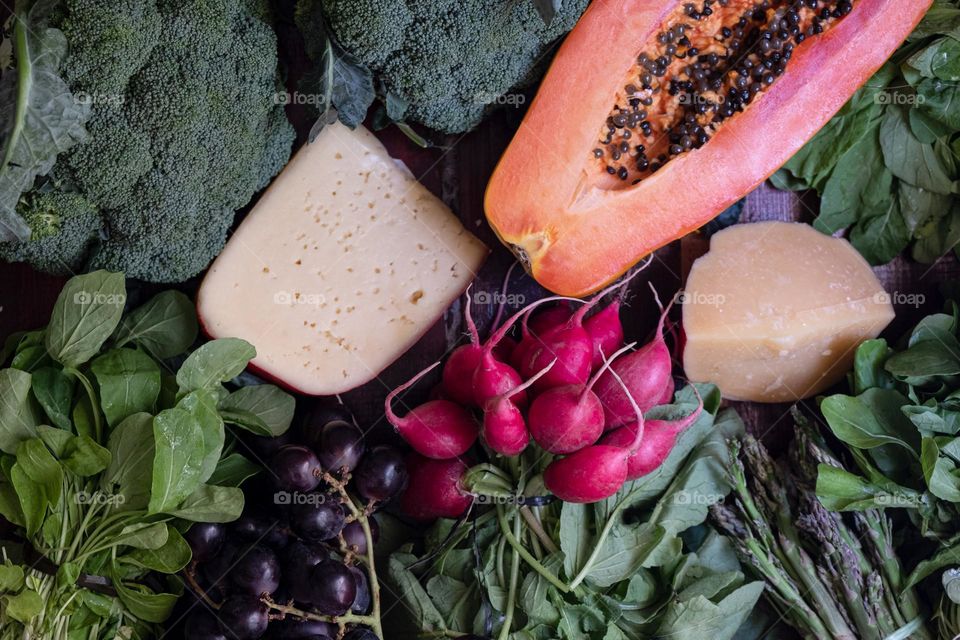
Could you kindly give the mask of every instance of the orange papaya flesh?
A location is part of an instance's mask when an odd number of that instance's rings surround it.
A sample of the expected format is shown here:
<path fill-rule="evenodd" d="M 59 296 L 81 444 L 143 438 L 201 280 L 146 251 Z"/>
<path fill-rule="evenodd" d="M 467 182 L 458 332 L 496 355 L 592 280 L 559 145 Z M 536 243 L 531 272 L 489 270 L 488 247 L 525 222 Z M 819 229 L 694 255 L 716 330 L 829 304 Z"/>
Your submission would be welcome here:
<path fill-rule="evenodd" d="M 593 2 L 559 50 L 515 136 L 494 171 L 485 194 L 485 214 L 496 233 L 543 286 L 559 294 L 581 296 L 602 288 L 652 251 L 702 226 L 771 175 L 826 123 L 909 35 L 933 0 L 620 0 Z"/>

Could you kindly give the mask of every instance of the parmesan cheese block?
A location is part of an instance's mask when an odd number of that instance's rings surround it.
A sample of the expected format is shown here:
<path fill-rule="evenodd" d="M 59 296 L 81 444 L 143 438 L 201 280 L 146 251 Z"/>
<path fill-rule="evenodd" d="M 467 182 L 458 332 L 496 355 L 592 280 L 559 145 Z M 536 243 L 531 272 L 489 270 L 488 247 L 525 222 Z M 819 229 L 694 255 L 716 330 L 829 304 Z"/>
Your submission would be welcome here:
<path fill-rule="evenodd" d="M 331 124 L 298 152 L 244 220 L 208 272 L 198 294 L 198 312 L 206 332 L 213 337 L 241 337 L 256 346 L 255 369 L 294 390 L 313 395 L 329 395 L 346 391 L 368 382 L 415 343 L 466 288 L 489 252 L 485 246 L 465 229 L 445 205 L 417 182 L 403 164 L 391 158 L 376 138 L 362 126 L 353 131 L 339 124 Z"/>
<path fill-rule="evenodd" d="M 691 381 L 716 383 L 725 398 L 761 402 L 786 402 L 813 396 L 840 380 L 851 367 L 856 347 L 866 339 L 876 337 L 895 316 L 890 300 L 866 261 L 847 241 L 822 234 L 806 224 L 763 222 L 733 226 L 712 236 L 710 251 L 692 265 L 683 296 L 683 325 L 686 338 L 683 358 L 685 373 Z"/>

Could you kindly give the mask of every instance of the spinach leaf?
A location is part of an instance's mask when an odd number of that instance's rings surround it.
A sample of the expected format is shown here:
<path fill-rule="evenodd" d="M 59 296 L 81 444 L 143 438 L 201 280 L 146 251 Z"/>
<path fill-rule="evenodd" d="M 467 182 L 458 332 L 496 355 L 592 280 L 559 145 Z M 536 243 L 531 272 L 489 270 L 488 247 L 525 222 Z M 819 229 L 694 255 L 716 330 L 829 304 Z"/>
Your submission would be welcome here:
<path fill-rule="evenodd" d="M 63 486 L 63 469 L 39 437 L 24 441 L 17 449 L 15 468 L 19 468 L 35 485 L 42 489 L 44 498 L 50 506 L 55 506 L 60 502 Z"/>
<path fill-rule="evenodd" d="M 143 585 L 135 583 L 124 583 L 118 571 L 115 567 L 112 576 L 112 581 L 118 596 L 130 613 L 140 619 L 148 622 L 159 623 L 164 622 L 171 614 L 178 598 L 177 594 L 167 593 L 157 593 Z"/>
<path fill-rule="evenodd" d="M 202 428 L 196 418 L 188 411 L 178 408 L 163 410 L 153 420 L 153 428 L 155 447 L 152 476 L 151 492 L 148 510 L 151 514 L 171 511 L 199 487 L 204 457 Z"/>
<path fill-rule="evenodd" d="M 166 291 L 157 295 L 149 301 L 126 316 L 118 328 L 115 338 L 118 348 L 132 343 L 140 346 L 157 359 L 167 359 L 184 353 L 196 340 L 198 333 L 198 325 L 193 304 L 188 297 L 177 291 Z"/>
<path fill-rule="evenodd" d="M 898 408 L 909 403 L 906 399 L 895 390 L 881 389 L 871 389 L 860 396 L 854 397 L 838 394 L 825 398 L 821 405 L 822 412 L 835 436 L 844 442 L 859 449 L 869 449 L 888 444 L 896 445 L 916 455 L 917 451 L 913 444 L 917 437 L 915 428 Z"/>
<path fill-rule="evenodd" d="M 186 359 L 177 373 L 176 379 L 182 392 L 187 392 L 198 389 L 206 389 L 230 380 L 239 375 L 256 355 L 254 347 L 245 341 L 237 338 L 225 338 L 209 342 L 201 346 Z"/>
<path fill-rule="evenodd" d="M 206 482 L 214 472 L 220 459 L 225 440 L 225 434 L 224 423 L 216 407 L 216 400 L 210 392 L 203 390 L 198 390 L 186 395 L 177 406 L 191 413 L 196 420 L 200 428 L 203 440 L 202 451 L 203 455 L 200 473 L 199 482 Z"/>
<path fill-rule="evenodd" d="M 14 595 L 6 595 L 2 597 L 4 605 L 4 610 L 7 615 L 16 620 L 22 623 L 27 623 L 33 618 L 39 614 L 43 608 L 43 600 L 37 592 L 31 589 L 26 589 Z"/>
<path fill-rule="evenodd" d="M 124 275 L 103 271 L 96 272 L 71 278 L 61 292 L 55 304 L 51 320 L 45 334 L 45 344 L 50 355 L 65 367 L 74 368 L 90 360 L 100 349 L 113 332 L 121 318 L 126 298 Z"/>
<path fill-rule="evenodd" d="M 71 433 L 62 429 L 48 426 L 49 425 L 40 425 L 38 428 L 38 436 L 43 442 L 53 453 L 58 459 L 62 459 L 68 443 L 76 437 Z"/>
<path fill-rule="evenodd" d="M 884 368 L 884 364 L 891 351 L 884 339 L 871 339 L 863 342 L 857 349 L 855 353 L 853 372 L 853 387 L 855 395 L 859 395 L 869 388 L 892 388 L 893 380 Z"/>
<path fill-rule="evenodd" d="M 275 437 L 283 434 L 288 430 L 293 418 L 295 407 L 295 399 L 274 385 L 264 384 L 243 387 L 232 393 L 220 402 L 220 408 L 225 414 L 223 419 L 260 435 Z"/>
<path fill-rule="evenodd" d="M 20 442 L 36 436 L 39 422 L 37 414 L 30 400 L 30 392 L 32 381 L 32 375 L 15 369 L 0 370 L 0 450 L 9 454 L 15 453 Z"/>
<path fill-rule="evenodd" d="M 74 380 L 55 367 L 43 367 L 33 372 L 32 385 L 33 393 L 49 419 L 58 427 L 63 430 L 70 431 L 72 426 L 70 415 L 73 403 L 74 385 Z"/>
<path fill-rule="evenodd" d="M 925 480 L 931 493 L 941 499 L 949 502 L 960 503 L 960 474 L 957 469 L 957 463 L 950 457 L 942 454 L 937 438 L 923 438 L 921 461 Z"/>
<path fill-rule="evenodd" d="M 59 71 L 67 52 L 67 41 L 62 31 L 48 27 L 48 12 L 52 3 L 34 3 L 27 14 L 19 9 L 15 15 L 13 34 L 17 73 L 7 71 L 0 76 L 0 241 L 5 242 L 29 240 L 31 230 L 15 210 L 22 193 L 32 187 L 36 177 L 46 175 L 56 162 L 57 156 L 84 139 L 86 133 L 84 125 L 90 115 L 90 103 L 75 99 Z"/>
<path fill-rule="evenodd" d="M 113 349 L 92 361 L 91 367 L 99 386 L 101 407 L 109 425 L 113 427 L 131 415 L 141 412 L 152 412 L 159 394 L 161 383 L 161 371 L 156 362 L 149 356 L 142 352 L 130 349 Z"/>
<path fill-rule="evenodd" d="M 214 472 L 208 480 L 209 484 L 230 487 L 238 487 L 247 479 L 262 471 L 262 467 L 238 453 L 232 453 L 220 459 Z"/>
<path fill-rule="evenodd" d="M 239 488 L 210 485 L 201 485 L 198 489 L 188 496 L 177 509 L 169 510 L 169 515 L 195 522 L 208 522 L 219 523 L 230 522 L 240 517 L 244 503 L 244 494 Z"/>
<path fill-rule="evenodd" d="M 39 531 L 45 517 L 49 501 L 46 495 L 44 486 L 31 480 L 18 464 L 14 464 L 10 471 L 10 480 L 21 509 L 25 529 L 28 537 L 32 537 Z"/>
<path fill-rule="evenodd" d="M 192 556 L 190 547 L 177 529 L 168 524 L 166 540 L 162 546 L 154 549 L 136 549 L 117 558 L 122 563 L 129 563 L 135 566 L 171 574 L 175 573 L 185 567 L 189 562 Z"/>
<path fill-rule="evenodd" d="M 816 494 L 821 503 L 830 511 L 861 511 L 886 506 L 919 506 L 923 499 L 917 492 L 889 481 L 871 482 L 846 470 L 822 463 L 818 468 L 816 484 Z"/>
<path fill-rule="evenodd" d="M 932 147 L 923 144 L 913 135 L 902 109 L 892 108 L 885 112 L 880 129 L 880 141 L 886 165 L 894 175 L 910 184 L 936 193 L 949 194 L 953 191 L 953 181 L 947 173 Z"/>
<path fill-rule="evenodd" d="M 122 422 L 110 433 L 106 447 L 111 455 L 109 464 L 101 477 L 101 487 L 109 494 L 117 494 L 122 509 L 138 510 L 148 506 L 152 484 L 155 447 L 152 415 L 140 412 L 129 417 Z"/>
<path fill-rule="evenodd" d="M 87 436 L 76 436 L 67 442 L 61 457 L 64 465 L 71 472 L 81 477 L 89 477 L 97 475 L 106 469 L 111 462 L 112 458 L 109 450 L 103 447 Z"/>

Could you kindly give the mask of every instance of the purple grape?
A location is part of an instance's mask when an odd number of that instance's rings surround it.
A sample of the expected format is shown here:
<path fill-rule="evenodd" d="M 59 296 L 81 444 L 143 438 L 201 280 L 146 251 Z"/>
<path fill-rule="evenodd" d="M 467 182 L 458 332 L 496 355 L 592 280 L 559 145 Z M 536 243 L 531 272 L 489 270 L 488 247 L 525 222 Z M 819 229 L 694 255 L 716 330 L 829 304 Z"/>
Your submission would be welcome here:
<path fill-rule="evenodd" d="M 263 544 L 275 549 L 281 549 L 287 545 L 289 534 L 280 519 L 271 520 L 245 512 L 241 517 L 232 523 L 229 528 L 229 535 L 242 541 Z"/>
<path fill-rule="evenodd" d="M 296 602 L 310 604 L 311 591 L 310 578 L 312 569 L 326 558 L 326 552 L 315 548 L 298 541 L 292 541 L 284 551 L 281 564 L 283 585 Z"/>
<path fill-rule="evenodd" d="M 356 579 L 348 567 L 341 562 L 330 559 L 326 559 L 313 567 L 310 573 L 310 602 L 318 612 L 324 615 L 340 616 L 349 611 L 356 597 L 357 588 Z"/>
<path fill-rule="evenodd" d="M 372 597 L 367 578 L 366 572 L 362 569 L 356 566 L 350 566 L 349 569 L 353 575 L 356 583 L 356 594 L 353 602 L 351 606 L 351 611 L 358 614 L 366 614 L 370 609 L 372 601 Z"/>
<path fill-rule="evenodd" d="M 367 554 L 367 543 L 362 526 L 359 521 L 354 520 L 344 526 L 342 533 L 345 542 L 348 547 L 356 547 L 356 553 L 363 555 Z M 379 526 L 375 517 L 371 515 L 368 519 L 372 540 L 375 544 L 379 539 Z"/>
<path fill-rule="evenodd" d="M 293 640 L 325 638 L 337 638 L 338 629 L 336 625 L 320 621 L 306 620 L 298 620 L 289 618 L 276 623 L 270 626 L 271 637 L 280 640 Z"/>
<path fill-rule="evenodd" d="M 213 523 L 197 523 L 192 525 L 184 536 L 192 551 L 193 559 L 199 562 L 206 562 L 212 559 L 219 551 L 226 537 L 225 529 L 221 524 Z"/>
<path fill-rule="evenodd" d="M 299 445 L 287 445 L 280 448 L 274 456 L 271 464 L 271 468 L 275 475 L 277 484 L 281 489 L 291 492 L 310 492 L 318 486 L 322 469 L 316 456 L 309 448 Z"/>
<path fill-rule="evenodd" d="M 359 494 L 367 500 L 386 501 L 398 494 L 406 485 L 408 477 L 403 455 L 391 446 L 381 445 L 372 449 L 361 461 L 354 476 L 354 484 Z"/>
<path fill-rule="evenodd" d="M 188 617 L 184 625 L 184 636 L 185 640 L 227 640 L 227 636 L 223 632 L 215 616 L 207 610 L 202 608 L 197 608 Z"/>
<path fill-rule="evenodd" d="M 270 548 L 258 544 L 245 549 L 239 553 L 234 566 L 230 569 L 229 576 L 231 583 L 237 590 L 254 595 L 271 594 L 278 589 L 280 581 L 280 567 L 276 555 Z"/>
<path fill-rule="evenodd" d="M 351 423 L 342 421 L 334 421 L 326 424 L 316 431 L 312 442 L 307 442 L 317 454 L 323 468 L 332 472 L 340 472 L 344 467 L 348 472 L 355 470 L 366 450 L 361 431 Z"/>
<path fill-rule="evenodd" d="M 332 497 L 316 493 L 311 495 L 318 499 L 314 501 L 309 500 L 301 504 L 292 505 L 290 509 L 290 518 L 291 528 L 302 538 L 311 542 L 321 542 L 338 536 L 345 524 L 345 516 L 342 506 Z"/>
<path fill-rule="evenodd" d="M 229 637 L 238 640 L 256 640 L 264 635 L 269 625 L 269 608 L 255 596 L 239 594 L 230 596 L 222 603 L 218 613 L 221 625 Z"/>
<path fill-rule="evenodd" d="M 246 441 L 247 447 L 259 460 L 268 460 L 283 446 L 293 443 L 292 432 L 288 431 L 278 436 L 261 436 L 250 434 L 244 434 L 244 440 Z"/>
<path fill-rule="evenodd" d="M 239 546 L 235 543 L 228 540 L 222 545 L 218 554 L 211 560 L 201 565 L 201 569 L 203 576 L 210 586 L 222 585 L 226 580 L 228 573 L 234 562 Z"/>

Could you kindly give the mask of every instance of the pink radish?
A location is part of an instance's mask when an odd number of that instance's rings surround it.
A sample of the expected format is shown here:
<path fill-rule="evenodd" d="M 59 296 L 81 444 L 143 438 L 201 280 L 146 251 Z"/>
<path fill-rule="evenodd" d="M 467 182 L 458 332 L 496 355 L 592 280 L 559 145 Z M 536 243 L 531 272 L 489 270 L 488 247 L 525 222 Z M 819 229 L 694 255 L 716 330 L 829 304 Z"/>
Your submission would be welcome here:
<path fill-rule="evenodd" d="M 489 337 L 482 349 L 479 364 L 475 370 L 472 377 L 474 400 L 481 407 L 489 400 L 506 393 L 519 386 L 523 381 L 519 373 L 512 367 L 495 356 L 494 350 L 512 328 L 515 322 L 533 309 L 542 304 L 558 300 L 570 300 L 570 297 L 554 296 L 535 301 L 512 316 Z M 526 390 L 512 396 L 512 401 L 519 407 L 524 408 L 527 403 Z M 538 371 L 547 367 L 551 360 L 547 360 L 541 367 L 529 373 L 526 377 L 532 377 Z"/>
<path fill-rule="evenodd" d="M 478 435 L 477 425 L 467 410 L 455 402 L 441 399 L 431 400 L 413 409 L 403 419 L 393 412 L 391 405 L 397 395 L 409 388 L 439 364 L 435 363 L 389 394 L 385 402 L 385 411 L 389 421 L 414 450 L 427 457 L 437 459 L 453 458 L 463 454 L 472 446 Z"/>
<path fill-rule="evenodd" d="M 644 436 L 644 420 L 643 415 L 636 403 L 631 400 L 637 420 L 633 441 L 626 448 L 607 444 L 590 445 L 566 457 L 552 461 L 544 471 L 543 477 L 546 488 L 563 501 L 578 503 L 590 503 L 605 499 L 616 493 L 626 481 L 629 468 L 629 458 L 639 447 Z M 615 373 L 614 377 L 619 380 Z"/>
<path fill-rule="evenodd" d="M 540 335 L 551 329 L 562 325 L 569 321 L 572 316 L 574 311 L 569 304 L 560 303 L 547 308 L 531 316 L 528 323 L 529 331 L 536 335 Z"/>
<path fill-rule="evenodd" d="M 663 336 L 664 321 L 673 303 L 672 300 L 665 310 L 661 305 L 661 314 L 655 338 L 642 348 L 617 360 L 597 382 L 596 393 L 604 406 L 606 429 L 612 429 L 633 421 L 633 413 L 629 399 L 634 399 L 642 411 L 646 411 L 672 396 L 673 387 L 671 355 Z M 614 379 L 614 372 L 625 381 L 627 391 Z"/>
<path fill-rule="evenodd" d="M 622 348 L 607 360 L 603 368 L 592 377 L 586 385 L 567 385 L 548 389 L 537 396 L 532 403 L 528 415 L 528 421 L 530 432 L 536 442 L 545 450 L 557 454 L 569 454 L 596 442 L 604 431 L 604 412 L 599 398 L 593 393 L 592 388 L 598 379 L 616 357 L 634 346 L 634 343 Z"/>
<path fill-rule="evenodd" d="M 698 391 L 693 387 L 699 401 L 698 408 L 687 416 L 677 421 L 651 420 L 646 422 L 644 428 L 645 433 L 639 447 L 628 459 L 627 480 L 633 480 L 646 475 L 659 467 L 667 458 L 673 449 L 680 434 L 693 424 L 702 413 L 703 403 Z M 607 433 L 602 440 L 602 444 L 625 447 L 635 440 L 636 429 L 633 423 Z"/>
<path fill-rule="evenodd" d="M 576 311 L 566 323 L 548 330 L 541 335 L 535 335 L 536 345 L 526 351 L 520 361 L 519 373 L 525 377 L 530 377 L 533 373 L 542 369 L 551 360 L 555 358 L 559 361 L 542 380 L 533 388 L 538 391 L 554 387 L 573 384 L 585 384 L 590 376 L 592 370 L 593 350 L 593 340 L 582 324 L 586 315 L 608 292 L 625 286 L 640 270 L 599 293 L 588 303 Z"/>
<path fill-rule="evenodd" d="M 549 367 L 507 393 L 488 400 L 484 408 L 484 418 L 481 430 L 481 435 L 485 443 L 495 452 L 505 456 L 517 456 L 528 446 L 530 437 L 522 412 L 511 399 L 514 394 L 527 388 L 547 372 Z M 553 366 L 555 361 L 549 365 Z"/>
<path fill-rule="evenodd" d="M 593 346 L 592 370 L 596 370 L 603 366 L 606 355 L 617 351 L 624 343 L 624 331 L 619 315 L 622 300 L 618 297 L 601 310 L 590 317 L 584 323 L 584 327 L 591 338 Z"/>
<path fill-rule="evenodd" d="M 407 458 L 407 468 L 409 472 L 409 482 L 400 500 L 401 509 L 406 515 L 419 520 L 431 520 L 439 517 L 458 518 L 466 512 L 472 501 L 472 497 L 461 490 L 459 482 L 468 468 L 464 462 L 457 458 L 448 460 L 432 460 L 413 453 Z"/>
<path fill-rule="evenodd" d="M 474 372 L 479 364 L 483 349 L 480 343 L 479 333 L 472 317 L 470 288 L 466 293 L 466 302 L 465 317 L 470 336 L 471 342 L 456 348 L 447 359 L 442 372 L 442 384 L 447 396 L 454 401 L 466 407 L 475 406 L 472 378 Z"/>

